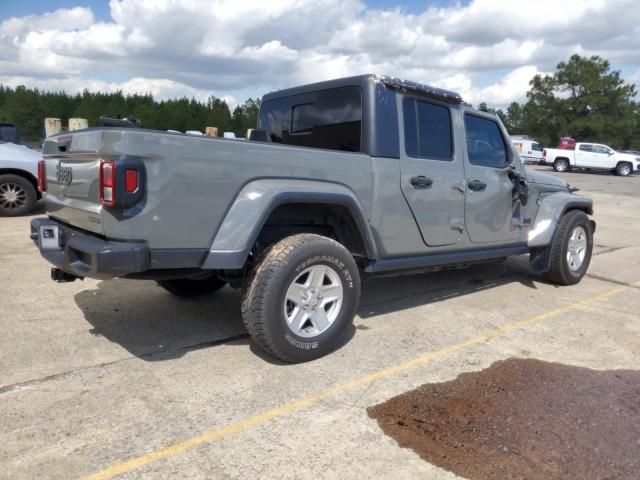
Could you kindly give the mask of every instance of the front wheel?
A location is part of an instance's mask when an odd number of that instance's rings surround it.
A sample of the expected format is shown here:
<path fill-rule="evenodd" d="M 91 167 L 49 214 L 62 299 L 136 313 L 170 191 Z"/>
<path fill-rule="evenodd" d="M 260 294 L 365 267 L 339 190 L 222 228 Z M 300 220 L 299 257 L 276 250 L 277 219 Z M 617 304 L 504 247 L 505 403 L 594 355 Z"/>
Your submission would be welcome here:
<path fill-rule="evenodd" d="M 616 167 L 615 171 L 617 175 L 622 176 L 628 176 L 631 174 L 632 170 L 632 166 L 628 163 L 619 163 Z"/>
<path fill-rule="evenodd" d="M 570 211 L 560 219 L 551 249 L 551 269 L 543 275 L 550 282 L 561 285 L 570 285 L 577 284 L 585 275 L 591 260 L 593 245 L 593 235 L 591 223 L 587 215 L 581 211 Z"/>
<path fill-rule="evenodd" d="M 314 234 L 299 234 L 288 237 L 266 249 L 255 264 L 243 292 L 242 309 L 243 320 L 250 335 L 257 344 L 273 356 L 291 363 L 310 361 L 325 355 L 330 352 L 354 318 L 359 303 L 360 291 L 360 279 L 357 265 L 348 250 L 334 240 Z"/>

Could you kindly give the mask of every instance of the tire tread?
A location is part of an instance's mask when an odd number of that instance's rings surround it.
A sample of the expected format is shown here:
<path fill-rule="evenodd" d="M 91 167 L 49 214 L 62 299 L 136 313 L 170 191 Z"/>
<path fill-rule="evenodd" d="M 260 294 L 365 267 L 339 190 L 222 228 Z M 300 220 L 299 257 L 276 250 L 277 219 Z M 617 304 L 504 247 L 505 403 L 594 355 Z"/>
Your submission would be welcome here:
<path fill-rule="evenodd" d="M 296 234 L 286 238 L 264 249 L 252 267 L 242 290 L 241 312 L 244 325 L 253 340 L 267 353 L 286 362 L 293 363 L 299 361 L 288 355 L 279 348 L 274 340 L 273 333 L 270 327 L 268 316 L 265 312 L 266 298 L 273 284 L 281 274 L 283 270 L 288 264 L 292 253 L 308 244 L 313 244 L 319 241 L 330 242 L 342 249 L 346 250 L 341 244 L 329 238 L 314 234 Z"/>
<path fill-rule="evenodd" d="M 587 215 L 582 210 L 571 210 L 561 217 L 551 247 L 551 269 L 543 274 L 544 278 L 552 283 L 562 285 L 571 285 L 577 283 L 580 279 L 576 280 L 573 276 L 568 273 L 565 259 L 564 244 L 565 239 L 569 232 L 569 228 L 573 226 L 574 219 L 583 217 L 587 220 L 586 228 L 589 228 Z"/>

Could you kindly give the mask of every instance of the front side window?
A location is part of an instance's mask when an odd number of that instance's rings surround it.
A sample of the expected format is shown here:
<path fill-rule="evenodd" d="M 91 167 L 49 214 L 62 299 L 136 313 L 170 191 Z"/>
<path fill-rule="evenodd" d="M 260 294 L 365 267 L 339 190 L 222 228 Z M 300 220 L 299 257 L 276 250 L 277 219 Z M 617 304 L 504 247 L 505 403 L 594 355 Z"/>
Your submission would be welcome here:
<path fill-rule="evenodd" d="M 342 87 L 338 88 L 267 101 L 262 105 L 258 127 L 266 131 L 267 141 L 290 145 L 356 152 L 361 152 L 362 106 L 362 96 L 359 87 Z"/>
<path fill-rule="evenodd" d="M 504 168 L 508 163 L 508 157 L 504 139 L 496 122 L 486 118 L 469 114 L 465 114 L 465 124 L 467 147 L 469 162 L 474 165 L 498 168 Z"/>
<path fill-rule="evenodd" d="M 405 149 L 408 156 L 440 160 L 451 160 L 453 156 L 453 145 L 450 110 L 443 106 L 409 98 L 404 98 L 403 107 L 405 142 Z"/>
<path fill-rule="evenodd" d="M 596 153 L 605 154 L 609 154 L 610 152 L 610 151 L 607 147 L 599 145 L 594 145 L 593 148 L 593 152 Z"/>

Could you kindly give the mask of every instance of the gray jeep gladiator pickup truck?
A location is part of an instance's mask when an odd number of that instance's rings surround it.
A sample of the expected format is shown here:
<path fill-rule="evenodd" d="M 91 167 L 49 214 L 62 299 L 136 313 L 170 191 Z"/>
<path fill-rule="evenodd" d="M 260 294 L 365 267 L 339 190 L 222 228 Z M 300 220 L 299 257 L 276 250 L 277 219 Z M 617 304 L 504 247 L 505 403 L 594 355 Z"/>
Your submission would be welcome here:
<path fill-rule="evenodd" d="M 53 264 L 52 279 L 62 282 L 87 277 L 102 279 L 116 277 L 153 280 L 174 295 L 191 296 L 212 293 L 227 284 L 243 290 L 242 315 L 249 334 L 262 348 L 284 361 L 302 362 L 327 354 L 352 321 L 358 307 L 362 278 L 373 275 L 391 275 L 454 268 L 480 262 L 498 261 L 513 255 L 530 254 L 531 268 L 553 283 L 568 285 L 579 282 L 589 266 L 593 241 L 592 200 L 576 195 L 562 179 L 525 170 L 501 122 L 492 114 L 472 109 L 456 93 L 389 77 L 362 75 L 279 91 L 263 97 L 257 128 L 249 141 L 201 137 L 135 128 L 93 128 L 55 136 L 45 140 L 39 183 L 46 196 L 47 217 L 32 220 L 31 235 L 45 259 Z"/>

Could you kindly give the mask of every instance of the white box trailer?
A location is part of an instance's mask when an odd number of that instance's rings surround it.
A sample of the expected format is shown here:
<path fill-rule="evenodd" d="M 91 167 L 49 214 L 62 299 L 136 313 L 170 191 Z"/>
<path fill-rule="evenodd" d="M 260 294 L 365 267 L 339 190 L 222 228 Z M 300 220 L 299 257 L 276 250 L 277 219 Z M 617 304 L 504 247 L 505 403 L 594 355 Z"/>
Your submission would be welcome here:
<path fill-rule="evenodd" d="M 545 163 L 545 159 L 543 155 L 543 145 L 539 142 L 526 136 L 520 136 L 516 135 L 511 137 L 511 140 L 514 147 L 521 159 L 526 163 L 536 163 L 543 164 Z"/>

